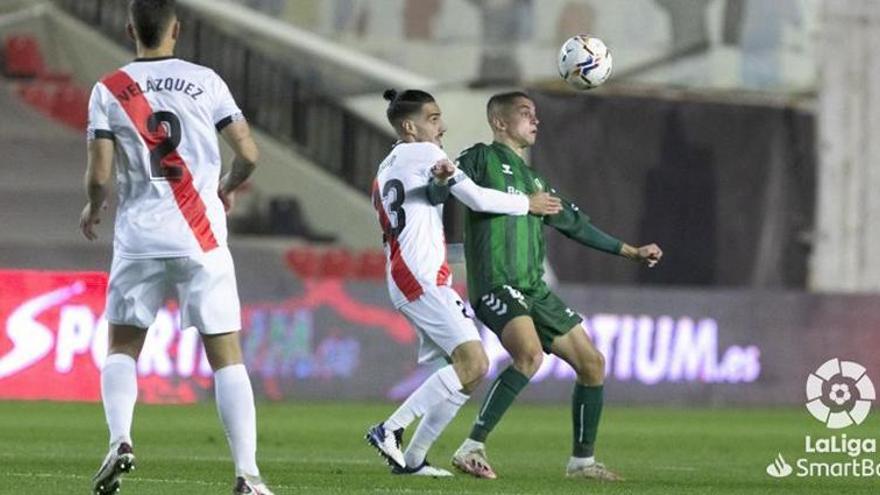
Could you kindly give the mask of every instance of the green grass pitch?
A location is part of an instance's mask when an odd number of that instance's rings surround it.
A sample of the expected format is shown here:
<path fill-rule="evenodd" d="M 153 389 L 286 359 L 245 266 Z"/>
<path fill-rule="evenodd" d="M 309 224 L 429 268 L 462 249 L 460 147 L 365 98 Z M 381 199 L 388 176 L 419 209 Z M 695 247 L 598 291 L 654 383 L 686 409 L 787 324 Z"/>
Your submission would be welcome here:
<path fill-rule="evenodd" d="M 564 479 L 563 472 L 569 449 L 570 421 L 567 407 L 516 404 L 490 438 L 489 455 L 500 478 L 492 482 L 459 475 L 451 479 L 418 479 L 392 475 L 362 437 L 367 426 L 392 412 L 392 404 L 329 403 L 259 404 L 259 459 L 263 473 L 277 494 L 589 494 L 824 493 L 878 493 L 880 478 L 800 478 L 772 479 L 764 470 L 780 451 L 789 461 L 803 455 L 805 434 L 828 436 L 829 431 L 800 408 L 767 410 L 719 409 L 606 408 L 599 440 L 599 457 L 628 480 L 613 484 Z M 91 476 L 105 453 L 106 432 L 100 404 L 0 403 L 0 494 L 88 494 Z M 232 470 L 224 437 L 212 403 L 195 406 L 137 406 L 134 434 L 138 468 L 123 481 L 122 494 L 214 494 L 231 492 Z M 467 432 L 477 404 L 468 405 L 433 448 L 429 458 L 434 464 L 451 469 L 448 458 Z M 878 436 L 880 419 L 870 417 L 865 424 L 845 430 L 849 436 Z M 847 454 L 825 454 L 822 460 L 845 460 Z"/>

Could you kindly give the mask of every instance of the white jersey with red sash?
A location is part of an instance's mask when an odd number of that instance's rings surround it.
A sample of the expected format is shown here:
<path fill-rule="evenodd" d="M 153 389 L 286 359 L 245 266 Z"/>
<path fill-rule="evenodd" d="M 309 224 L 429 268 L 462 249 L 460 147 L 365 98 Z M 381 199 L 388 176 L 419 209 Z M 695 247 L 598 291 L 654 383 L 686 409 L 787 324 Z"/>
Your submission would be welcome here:
<path fill-rule="evenodd" d="M 114 241 L 114 255 L 129 258 L 161 258 L 185 256 L 208 252 L 219 246 L 225 246 L 227 234 L 225 211 L 217 194 L 221 163 L 217 132 L 230 123 L 243 118 L 224 81 L 212 69 L 170 57 L 155 59 L 139 59 L 104 77 L 94 87 L 90 98 L 88 132 L 89 139 L 110 138 L 114 140 L 118 199 Z"/>
<path fill-rule="evenodd" d="M 446 257 L 446 247 L 442 219 L 443 205 L 430 205 L 425 190 L 431 176 L 431 168 L 437 161 L 448 157 L 444 151 L 432 142 L 398 143 L 379 167 L 373 187 L 373 200 L 384 235 L 387 262 L 386 267 L 389 292 L 393 304 L 397 307 L 420 298 L 426 287 L 451 285 L 451 274 Z"/>

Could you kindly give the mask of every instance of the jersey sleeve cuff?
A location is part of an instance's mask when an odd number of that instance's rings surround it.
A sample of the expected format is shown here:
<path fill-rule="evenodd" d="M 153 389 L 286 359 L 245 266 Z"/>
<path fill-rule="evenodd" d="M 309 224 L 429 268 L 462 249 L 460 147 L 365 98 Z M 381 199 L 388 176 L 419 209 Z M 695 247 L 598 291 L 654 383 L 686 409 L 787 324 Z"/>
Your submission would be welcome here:
<path fill-rule="evenodd" d="M 224 128 L 232 123 L 240 120 L 244 120 L 243 114 L 239 112 L 235 114 L 230 115 L 222 119 L 215 124 L 215 127 L 218 132 L 222 131 Z"/>
<path fill-rule="evenodd" d="M 87 139 L 90 141 L 97 139 L 103 139 L 114 140 L 115 136 L 113 132 L 109 130 L 103 129 L 87 129 Z"/>

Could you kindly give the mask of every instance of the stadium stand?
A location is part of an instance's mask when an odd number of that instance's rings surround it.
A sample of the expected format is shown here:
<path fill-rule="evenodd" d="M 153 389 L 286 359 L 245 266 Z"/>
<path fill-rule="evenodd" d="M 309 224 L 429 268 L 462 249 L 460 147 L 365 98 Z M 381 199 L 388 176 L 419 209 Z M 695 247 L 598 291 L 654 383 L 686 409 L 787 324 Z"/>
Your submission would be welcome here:
<path fill-rule="evenodd" d="M 3 45 L 4 61 L 4 75 L 7 77 L 15 77 L 32 78 L 37 77 L 43 73 L 45 69 L 42 54 L 37 39 L 32 36 L 26 35 L 11 35 L 6 38 Z"/>
<path fill-rule="evenodd" d="M 318 248 L 307 245 L 299 245 L 286 250 L 284 256 L 287 267 L 299 277 L 304 279 L 321 278 L 340 278 L 362 280 L 384 281 L 385 276 L 385 260 L 384 253 L 378 249 L 366 249 L 358 251 L 337 247 Z"/>
<path fill-rule="evenodd" d="M 102 73 L 132 57 L 126 49 L 114 46 L 88 26 L 50 5 L 28 10 L 20 23 L 0 25 L 3 76 L 0 80 L 0 103 L 4 116 L 0 125 L 0 144 L 7 166 L 0 167 L 0 221 L 6 229 L 0 240 L 0 259 L 5 267 L 45 269 L 90 269 L 106 265 L 110 252 L 109 235 L 114 213 L 111 202 L 98 243 L 88 244 L 76 231 L 77 218 L 83 202 L 81 184 L 85 161 L 84 130 L 89 87 Z M 236 213 L 230 220 L 231 227 L 254 235 L 233 235 L 232 250 L 243 249 L 258 259 L 284 259 L 284 251 L 311 242 L 335 241 L 338 247 L 312 265 L 318 274 L 348 275 L 374 279 L 384 277 L 384 263 L 375 227 L 375 215 L 365 194 L 359 194 L 286 143 L 255 130 L 264 160 L 246 194 L 239 197 Z M 274 241 L 268 234 L 285 236 Z"/>
<path fill-rule="evenodd" d="M 6 165 L 0 168 L 0 214 L 4 228 L 3 242 L 86 244 L 76 236 L 76 218 L 82 206 L 81 184 L 85 158 L 82 133 L 61 125 L 32 109 L 26 102 L 32 102 L 50 112 L 56 105 L 45 85 L 28 85 L 24 92 L 24 99 L 19 99 L 13 89 L 13 83 L 0 81 L 0 105 L 7 116 L 0 120 L 0 145 Z"/>
<path fill-rule="evenodd" d="M 246 110 L 259 127 L 255 134 L 262 151 L 263 160 L 248 193 L 255 201 L 240 198 L 242 206 L 229 221 L 233 227 L 249 224 L 241 231 L 264 235 L 274 230 L 268 224 L 272 198 L 295 198 L 300 208 L 302 219 L 297 223 L 306 226 L 295 233 L 305 239 L 326 242 L 331 232 L 341 244 L 357 248 L 376 246 L 375 215 L 365 194 L 352 194 L 352 187 L 336 178 L 339 167 L 328 169 L 314 165 L 317 156 L 331 157 L 339 163 L 342 135 L 331 141 L 311 138 L 309 146 L 297 146 L 288 138 L 261 131 L 260 126 L 271 132 L 273 122 L 278 123 L 278 112 L 268 114 L 264 106 L 251 105 Z M 54 79 L 13 80 L 9 82 L 10 91 L 19 91 L 24 99 L 51 115 L 53 109 L 71 124 L 82 123 L 77 115 L 87 98 L 83 88 L 89 88 L 100 76 L 131 58 L 129 48 L 121 44 L 124 38 L 116 37 L 120 44 L 112 43 L 88 24 L 51 5 L 46 6 L 14 25 L 0 26 L 0 39 L 24 33 L 38 40 L 46 64 L 53 69 L 45 73 L 70 73 L 68 79 L 84 91 L 68 89 L 58 92 L 61 83 Z M 312 106 L 288 115 L 284 125 L 293 136 L 300 131 L 291 127 L 291 114 L 299 120 L 328 118 L 325 128 L 339 130 L 332 122 L 338 122 L 339 111 L 325 102 L 318 102 Z M 119 4 L 105 3 L 106 11 L 100 19 L 108 25 L 119 19 Z M 79 184 L 79 176 L 85 163 L 84 154 L 77 160 L 75 184 Z M 207 24 L 199 31 L 208 39 L 223 33 L 212 34 Z M 93 2 L 73 2 L 74 8 L 80 9 Z M 73 146 L 84 149 L 81 139 Z M 196 31 L 194 24 L 188 24 L 191 28 L 188 33 Z"/>

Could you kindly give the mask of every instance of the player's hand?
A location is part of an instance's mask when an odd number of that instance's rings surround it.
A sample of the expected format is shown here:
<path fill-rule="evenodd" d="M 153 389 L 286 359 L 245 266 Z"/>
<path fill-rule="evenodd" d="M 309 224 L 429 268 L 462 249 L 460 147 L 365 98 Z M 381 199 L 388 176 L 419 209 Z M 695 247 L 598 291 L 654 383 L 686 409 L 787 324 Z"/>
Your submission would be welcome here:
<path fill-rule="evenodd" d="M 227 191 L 226 185 L 229 178 L 229 171 L 219 181 L 217 194 L 223 204 L 225 213 L 229 213 L 233 209 L 235 202 L 235 191 Z"/>
<path fill-rule="evenodd" d="M 646 245 L 637 248 L 637 259 L 646 264 L 650 268 L 656 265 L 662 257 L 663 253 L 659 246 L 653 243 Z"/>
<path fill-rule="evenodd" d="M 431 169 L 431 172 L 435 179 L 442 184 L 445 184 L 455 173 L 457 169 L 456 165 L 448 159 L 441 159 L 435 163 Z"/>
<path fill-rule="evenodd" d="M 225 192 L 222 184 L 218 189 L 218 195 L 222 203 L 223 203 L 224 209 L 227 214 L 233 209 L 235 202 L 235 192 L 233 191 Z"/>
<path fill-rule="evenodd" d="M 101 219 L 100 218 L 101 211 L 107 209 L 107 203 L 105 202 L 98 208 L 93 207 L 92 202 L 87 202 L 81 214 L 80 223 L 80 228 L 81 232 L 86 239 L 92 241 L 96 240 L 98 237 L 94 229 L 96 225 L 100 223 Z"/>
<path fill-rule="evenodd" d="M 561 200 L 557 197 L 553 196 L 546 192 L 539 192 L 529 196 L 529 213 L 536 215 L 554 215 L 559 213 L 562 209 Z"/>

